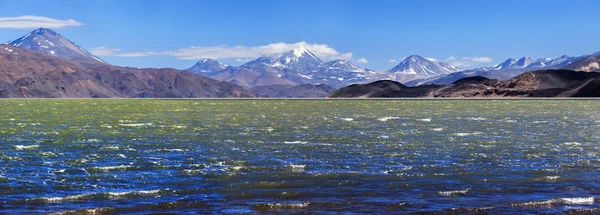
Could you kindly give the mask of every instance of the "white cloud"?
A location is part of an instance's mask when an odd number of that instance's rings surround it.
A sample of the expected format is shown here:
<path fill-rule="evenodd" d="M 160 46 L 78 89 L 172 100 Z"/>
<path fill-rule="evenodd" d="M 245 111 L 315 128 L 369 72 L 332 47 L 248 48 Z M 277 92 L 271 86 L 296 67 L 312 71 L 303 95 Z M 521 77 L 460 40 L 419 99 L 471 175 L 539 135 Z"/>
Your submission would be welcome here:
<path fill-rule="evenodd" d="M 356 61 L 359 63 L 365 64 L 369 62 L 368 61 L 366 58 L 362 58 Z"/>
<path fill-rule="evenodd" d="M 246 59 L 238 58 L 234 61 L 238 62 L 242 62 L 243 63 L 251 61 L 249 60 L 251 59 Z"/>
<path fill-rule="evenodd" d="M 490 62 L 494 61 L 490 58 L 488 57 L 464 57 L 461 59 L 465 60 L 469 60 L 475 62 L 481 62 L 483 63 Z"/>
<path fill-rule="evenodd" d="M 398 61 L 394 59 L 393 59 L 388 60 L 389 63 L 394 63 Z"/>
<path fill-rule="evenodd" d="M 139 57 L 155 55 L 160 55 L 173 56 L 185 60 L 196 60 L 208 58 L 214 59 L 235 58 L 243 59 L 252 58 L 257 58 L 262 56 L 279 55 L 292 50 L 296 48 L 303 47 L 309 50 L 318 57 L 324 60 L 333 60 L 337 59 L 348 60 L 352 59 L 352 52 L 341 53 L 325 44 L 311 44 L 303 41 L 296 43 L 275 43 L 262 46 L 255 46 L 251 47 L 245 46 L 219 46 L 197 47 L 182 48 L 174 50 L 159 52 L 142 52 L 122 53 L 114 52 L 109 56 L 132 57 Z"/>
<path fill-rule="evenodd" d="M 426 58 L 427 60 L 437 62 L 435 61 L 439 61 L 437 59 L 433 58 Z"/>
<path fill-rule="evenodd" d="M 90 51 L 93 54 L 97 56 L 112 56 L 119 52 L 121 50 L 118 48 L 112 48 L 101 46 L 102 47 L 91 48 Z"/>
<path fill-rule="evenodd" d="M 31 16 L 27 16 L 9 17 L 0 17 L 0 28 L 24 29 L 45 28 L 63 28 L 65 27 L 80 26 L 84 24 L 73 19 L 63 20 L 55 19 L 46 17 L 36 16 Z"/>
<path fill-rule="evenodd" d="M 465 68 L 472 67 L 478 64 L 485 63 L 493 62 L 493 59 L 489 57 L 463 57 L 459 60 L 454 56 L 450 56 L 447 60 L 449 64 L 455 67 L 460 68 Z"/>

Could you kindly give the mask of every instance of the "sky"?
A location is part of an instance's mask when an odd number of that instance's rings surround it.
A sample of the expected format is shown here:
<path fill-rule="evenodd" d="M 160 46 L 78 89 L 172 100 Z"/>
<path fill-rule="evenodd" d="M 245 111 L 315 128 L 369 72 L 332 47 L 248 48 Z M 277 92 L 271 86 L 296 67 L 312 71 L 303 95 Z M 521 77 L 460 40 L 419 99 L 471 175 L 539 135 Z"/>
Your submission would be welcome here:
<path fill-rule="evenodd" d="M 185 1 L 181 0 L 166 1 L 150 0 L 96 0 L 27 1 L 27 5 L 20 1 L 0 1 L 0 41 L 14 40 L 39 27 L 51 28 L 72 41 L 110 63 L 122 66 L 184 69 L 205 58 L 213 58 L 230 65 L 240 65 L 263 55 L 280 54 L 300 46 L 305 47 L 324 60 L 345 59 L 353 62 L 362 67 L 378 70 L 387 70 L 395 66 L 402 58 L 414 54 L 447 62 L 462 69 L 498 64 L 507 59 L 528 56 L 535 58 L 558 57 L 562 55 L 580 56 L 600 51 L 600 1 L 594 0 L 453 0 L 386 1 L 380 0 L 252 0 Z"/>

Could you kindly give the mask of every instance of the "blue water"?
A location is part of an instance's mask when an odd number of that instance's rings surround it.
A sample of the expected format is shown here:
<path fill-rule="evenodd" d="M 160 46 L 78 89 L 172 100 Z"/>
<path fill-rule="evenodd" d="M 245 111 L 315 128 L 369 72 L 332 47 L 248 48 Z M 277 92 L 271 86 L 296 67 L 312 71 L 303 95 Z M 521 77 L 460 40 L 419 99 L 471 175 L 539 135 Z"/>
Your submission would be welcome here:
<path fill-rule="evenodd" d="M 600 114 L 600 102 L 592 100 L 281 100 L 0 100 L 3 108 L 0 114 L 0 213 L 116 214 L 185 213 L 284 213 L 332 214 L 343 213 L 488 213 L 493 214 L 536 213 L 600 213 Z"/>

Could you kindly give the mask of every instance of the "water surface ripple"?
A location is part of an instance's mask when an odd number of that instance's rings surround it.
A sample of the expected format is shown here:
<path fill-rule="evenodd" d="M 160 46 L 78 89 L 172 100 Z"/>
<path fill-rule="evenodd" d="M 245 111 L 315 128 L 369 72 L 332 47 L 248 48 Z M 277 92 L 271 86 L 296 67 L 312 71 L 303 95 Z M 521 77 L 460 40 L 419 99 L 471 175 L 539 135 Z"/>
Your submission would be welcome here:
<path fill-rule="evenodd" d="M 195 213 L 337 214 L 342 212 L 403 214 L 408 213 L 487 213 L 491 214 L 532 213 L 600 213 L 600 114 L 600 102 L 593 100 L 251 100 L 113 100 L 109 99 L 33 100 L 0 100 L 0 213 L 110 214 L 119 213 L 144 214 L 165 212 L 178 214 Z"/>

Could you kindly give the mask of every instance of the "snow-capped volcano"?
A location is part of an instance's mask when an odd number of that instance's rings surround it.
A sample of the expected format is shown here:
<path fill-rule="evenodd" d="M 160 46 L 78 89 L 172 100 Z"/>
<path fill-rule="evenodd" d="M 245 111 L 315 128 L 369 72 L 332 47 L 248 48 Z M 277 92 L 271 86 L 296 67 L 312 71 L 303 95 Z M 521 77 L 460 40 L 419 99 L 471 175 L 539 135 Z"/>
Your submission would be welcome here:
<path fill-rule="evenodd" d="M 69 40 L 52 30 L 44 28 L 40 28 L 28 33 L 28 34 L 13 41 L 6 43 L 13 46 L 40 52 L 47 55 L 65 58 L 71 60 L 77 58 L 83 58 L 92 59 L 104 63 L 105 62 Z"/>
<path fill-rule="evenodd" d="M 242 65 L 242 67 L 246 68 L 260 72 L 265 65 L 271 67 L 279 69 L 289 69 L 301 72 L 307 72 L 312 71 L 322 65 L 323 61 L 304 47 L 300 47 L 280 55 L 267 56 L 261 57 L 255 60 Z"/>
<path fill-rule="evenodd" d="M 432 59 L 428 59 L 417 55 L 412 55 L 405 58 L 393 68 L 388 72 L 395 73 L 401 75 L 413 75 L 420 78 L 428 78 L 435 77 L 448 74 L 459 71 L 458 69 L 446 63 L 438 61 Z"/>
<path fill-rule="evenodd" d="M 206 59 L 199 61 L 194 65 L 188 69 L 185 70 L 187 71 L 200 74 L 201 73 L 214 72 L 222 70 L 228 67 L 228 65 L 219 62 L 213 59 Z"/>

